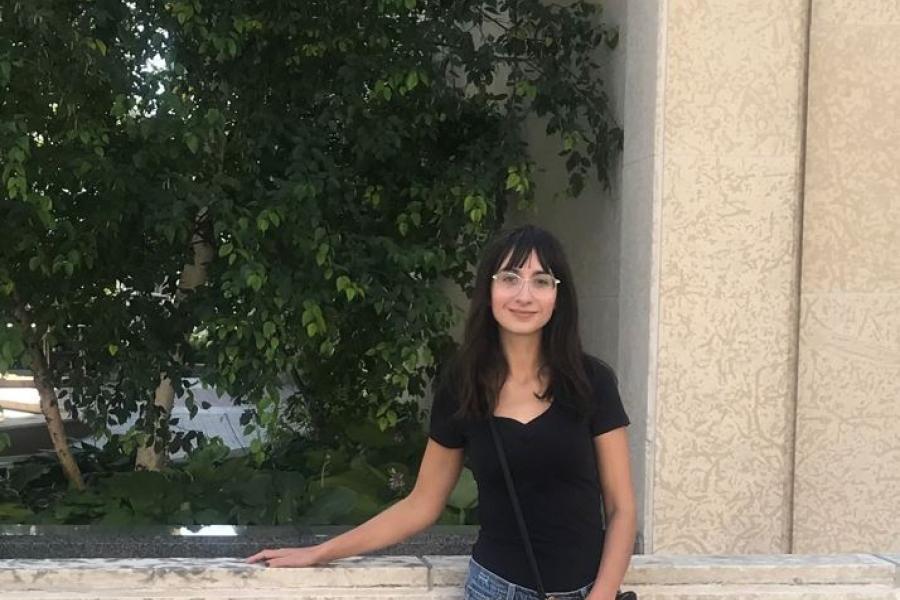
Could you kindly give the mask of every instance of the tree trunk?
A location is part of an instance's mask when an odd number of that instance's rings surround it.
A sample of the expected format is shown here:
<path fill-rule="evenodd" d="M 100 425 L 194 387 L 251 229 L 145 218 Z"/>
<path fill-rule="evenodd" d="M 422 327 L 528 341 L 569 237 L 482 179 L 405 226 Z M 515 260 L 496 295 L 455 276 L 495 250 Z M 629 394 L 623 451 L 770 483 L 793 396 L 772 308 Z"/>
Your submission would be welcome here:
<path fill-rule="evenodd" d="M 167 460 L 167 453 L 165 447 L 161 452 L 157 452 L 153 443 L 148 446 L 143 446 L 138 448 L 135 462 L 135 470 L 147 470 L 158 471 L 165 467 Z M 155 391 L 154 398 L 154 403 L 159 414 L 165 414 L 167 419 L 173 407 L 175 394 L 170 378 L 163 373 L 158 386 Z"/>
<path fill-rule="evenodd" d="M 195 221 L 196 231 L 192 239 L 193 263 L 185 264 L 179 279 L 178 290 L 175 301 L 177 302 L 187 293 L 206 283 L 207 277 L 207 265 L 214 258 L 214 248 L 201 233 L 207 216 L 206 208 L 200 210 Z M 138 448 L 135 464 L 135 470 L 144 470 L 159 471 L 166 465 L 168 456 L 165 447 L 161 452 L 157 452 L 154 444 Z M 173 408 L 175 395 L 171 380 L 164 371 L 160 376 L 160 382 L 154 393 L 154 402 L 158 415 L 164 415 L 168 418 Z M 176 350 L 176 356 L 180 356 L 180 350 Z"/>
<path fill-rule="evenodd" d="M 45 418 L 52 443 L 63 471 L 68 481 L 78 490 L 85 490 L 85 485 L 80 470 L 70 450 L 61 415 L 55 390 L 51 383 L 43 352 L 39 349 L 32 352 L 32 367 L 34 374 L 35 385 L 39 393 L 41 409 Z"/>
<path fill-rule="evenodd" d="M 39 394 L 41 411 L 44 415 L 51 441 L 66 479 L 78 490 L 85 490 L 85 485 L 81 472 L 70 450 L 58 404 L 58 400 L 39 337 L 32 329 L 32 324 L 24 304 L 16 295 L 14 312 L 23 330 L 27 345 L 35 386 Z"/>

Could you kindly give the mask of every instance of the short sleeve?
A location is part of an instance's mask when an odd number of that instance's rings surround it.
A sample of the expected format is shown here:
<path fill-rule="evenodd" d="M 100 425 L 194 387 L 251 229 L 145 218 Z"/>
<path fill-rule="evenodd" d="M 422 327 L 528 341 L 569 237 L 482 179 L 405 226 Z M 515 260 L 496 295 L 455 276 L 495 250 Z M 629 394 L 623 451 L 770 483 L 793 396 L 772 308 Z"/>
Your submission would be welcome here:
<path fill-rule="evenodd" d="M 591 435 L 596 436 L 620 427 L 629 425 L 630 421 L 625 411 L 619 392 L 617 378 L 612 368 L 596 359 L 592 358 L 587 363 L 587 373 L 591 383 L 592 391 L 592 406 L 593 410 L 589 424 Z"/>
<path fill-rule="evenodd" d="M 458 408 L 458 401 L 452 389 L 452 385 L 446 380 L 442 382 L 437 378 L 434 385 L 435 389 L 430 416 L 429 436 L 443 446 L 450 448 L 462 448 L 465 444 L 465 438 L 462 421 L 454 415 Z"/>

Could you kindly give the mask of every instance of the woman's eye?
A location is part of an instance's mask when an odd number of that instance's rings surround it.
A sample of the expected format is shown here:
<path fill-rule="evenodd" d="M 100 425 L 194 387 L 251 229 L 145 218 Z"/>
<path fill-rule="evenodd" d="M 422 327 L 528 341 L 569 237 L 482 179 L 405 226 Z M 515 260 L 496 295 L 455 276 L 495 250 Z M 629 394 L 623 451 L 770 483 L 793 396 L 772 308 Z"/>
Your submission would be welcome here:
<path fill-rule="evenodd" d="M 541 289 L 547 289 L 553 287 L 553 280 L 548 276 L 538 276 L 534 278 L 533 283 L 536 286 Z"/>
<path fill-rule="evenodd" d="M 507 272 L 501 274 L 500 277 L 501 282 L 505 284 L 513 284 L 517 283 L 519 278 L 517 274 Z"/>

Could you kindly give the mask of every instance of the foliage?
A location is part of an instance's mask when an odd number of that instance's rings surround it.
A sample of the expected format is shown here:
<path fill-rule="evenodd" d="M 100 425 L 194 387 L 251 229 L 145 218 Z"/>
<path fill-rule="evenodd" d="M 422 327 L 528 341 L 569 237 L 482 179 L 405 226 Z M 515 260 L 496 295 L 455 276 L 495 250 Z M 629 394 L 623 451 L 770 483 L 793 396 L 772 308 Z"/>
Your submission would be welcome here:
<path fill-rule="evenodd" d="M 74 452 L 90 484 L 85 492 L 69 489 L 56 462 L 51 457 L 35 457 L 14 466 L 6 480 L 0 480 L 0 522 L 78 524 L 94 523 L 116 525 L 166 524 L 188 526 L 210 524 L 254 525 L 259 524 L 357 524 L 365 521 L 408 493 L 414 466 L 424 445 L 424 437 L 420 432 L 414 443 L 398 444 L 382 439 L 380 448 L 361 454 L 357 448 L 341 447 L 323 450 L 299 438 L 271 453 L 272 459 L 260 468 L 247 456 L 229 456 L 229 450 L 216 439 L 207 442 L 187 460 L 161 472 L 131 471 L 134 455 L 127 452 L 116 437 L 103 449 L 85 445 Z M 448 506 L 440 523 L 468 523 L 454 507 Z M 462 481 L 454 495 L 473 494 L 466 481 L 470 476 Z M 393 437 L 370 429 L 361 437 Z"/>
<path fill-rule="evenodd" d="M 237 397 L 253 398 L 258 423 L 273 431 L 281 420 L 309 425 L 322 440 L 331 441 L 342 435 L 344 423 L 372 419 L 384 429 L 398 422 L 403 399 L 421 395 L 436 363 L 452 345 L 448 332 L 457 320 L 440 285 L 448 277 L 467 289 L 470 269 L 485 238 L 501 224 L 507 202 L 533 200 L 532 163 L 521 140 L 521 127 L 528 114 L 548 114 L 548 131 L 559 134 L 570 172 L 570 192 L 580 191 L 586 167 L 593 161 L 604 178 L 610 155 L 619 141 L 590 61 L 591 51 L 613 35 L 608 29 L 591 27 L 592 8 L 584 3 L 563 9 L 523 2 L 311 2 L 298 9 L 289 3 L 223 3 L 213 8 L 186 2 L 173 4 L 172 41 L 167 63 L 184 69 L 176 89 L 193 97 L 195 121 L 216 124 L 216 131 L 197 132 L 198 154 L 206 154 L 209 184 L 217 189 L 211 210 L 219 259 L 210 267 L 215 306 L 203 317 L 207 371 L 201 376 Z M 277 401 L 281 374 L 289 374 L 296 392 L 282 414 Z"/>
<path fill-rule="evenodd" d="M 82 2 L 39 1 L 5 6 L 0 26 L 0 156 L 4 157 L 0 203 L 9 237 L 0 249 L 0 320 L 15 324 L 0 329 L 0 370 L 28 361 L 25 348 L 51 347 L 53 385 L 64 390 L 66 405 L 101 431 L 138 411 L 147 442 L 162 448 L 171 441 L 169 416 L 154 414 L 151 395 L 163 371 L 172 377 L 178 391 L 189 372 L 248 406 L 246 430 L 263 427 L 277 446 L 300 432 L 322 447 L 346 446 L 346 423 L 375 423 L 380 432 L 417 423 L 413 403 L 453 344 L 449 332 L 457 319 L 443 290 L 449 279 L 468 291 L 470 271 L 484 240 L 501 225 L 508 203 L 533 203 L 535 165 L 522 140 L 523 123 L 535 116 L 544 116 L 548 133 L 556 136 L 569 173 L 566 194 L 579 194 L 591 166 L 604 184 L 621 141 L 595 65 L 602 48 L 615 45 L 616 32 L 598 23 L 596 5 L 547 6 L 537 0 L 380 0 L 376 2 L 151 0 Z M 195 236 L 216 249 L 207 284 L 177 301 L 179 272 L 191 259 Z M 150 482 L 151 475 L 113 475 L 126 490 Z M 266 485 L 297 490 L 302 484 L 271 472 Z M 251 449 L 255 468 L 267 461 L 267 448 L 258 440 Z M 27 310 L 26 321 L 11 317 L 17 308 Z"/>
<path fill-rule="evenodd" d="M 184 262 L 193 222 L 188 215 L 174 210 L 177 198 L 194 197 L 190 156 L 169 141 L 183 126 L 176 110 L 156 94 L 160 79 L 143 67 L 154 56 L 160 35 L 151 26 L 150 12 L 120 2 L 68 3 L 44 1 L 4 5 L 0 28 L 0 154 L 3 158 L 0 209 L 4 225 L 4 243 L 0 248 L 0 320 L 13 326 L 0 328 L 0 372 L 46 358 L 32 353 L 50 350 L 51 387 L 62 388 L 59 399 L 70 408 L 82 408 L 81 418 L 101 428 L 124 421 L 151 399 L 161 369 L 173 370 L 171 355 L 183 333 L 185 320 L 173 304 L 173 279 Z"/>

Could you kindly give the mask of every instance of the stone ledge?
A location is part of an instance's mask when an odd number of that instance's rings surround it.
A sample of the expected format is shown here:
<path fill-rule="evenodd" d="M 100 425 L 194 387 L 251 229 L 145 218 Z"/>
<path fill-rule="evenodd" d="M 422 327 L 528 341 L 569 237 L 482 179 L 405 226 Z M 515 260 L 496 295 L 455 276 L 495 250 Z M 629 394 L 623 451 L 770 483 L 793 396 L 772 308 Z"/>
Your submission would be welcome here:
<path fill-rule="evenodd" d="M 639 600 L 897 600 L 897 590 L 892 586 L 873 584 L 842 585 L 764 584 L 752 584 L 704 585 L 670 585 L 626 586 L 638 594 Z"/>
<path fill-rule="evenodd" d="M 463 600 L 462 590 L 449 589 L 441 591 L 410 588 L 400 589 L 368 590 L 337 590 L 325 588 L 301 592 L 278 589 L 273 590 L 261 588 L 256 590 L 227 590 L 214 595 L 188 591 L 180 592 L 135 591 L 129 590 L 111 590 L 103 592 L 20 592 L 4 593 L 3 600 L 113 600 L 117 599 L 130 600 L 413 600 L 425 598 L 432 600 Z"/>
<path fill-rule="evenodd" d="M 770 555 L 646 555 L 633 557 L 632 567 L 626 575 L 624 584 L 737 584 L 741 583 L 790 584 L 840 584 L 869 583 L 893 586 L 898 566 L 872 554 L 845 554 L 815 555 L 774 554 Z"/>
<path fill-rule="evenodd" d="M 241 590 L 222 590 L 214 594 L 188 590 L 174 591 L 136 590 L 3 592 L 4 600 L 192 600 L 406 600 L 419 599 L 440 600 L 463 600 L 462 588 L 453 587 L 444 589 L 388 588 L 378 590 L 321 588 L 302 591 L 264 588 Z M 773 586 L 760 585 L 750 586 L 698 586 L 636 586 L 632 588 L 637 592 L 641 600 L 895 600 L 898 596 L 895 589 L 884 586 Z"/>
<path fill-rule="evenodd" d="M 88 589 L 94 590 L 119 589 L 132 585 L 137 589 L 182 590 L 186 587 L 196 590 L 276 588 L 286 590 L 325 588 L 414 587 L 428 590 L 428 566 L 418 557 L 368 556 L 346 558 L 324 565 L 305 568 L 269 568 L 235 559 L 206 559 L 184 558 L 154 559 L 33 559 L 0 561 L 0 590 L 54 590 L 64 588 L 73 590 Z"/>
<path fill-rule="evenodd" d="M 877 557 L 883 559 L 892 563 L 895 565 L 895 578 L 894 582 L 895 586 L 900 587 L 900 554 L 878 554 Z"/>
<path fill-rule="evenodd" d="M 109 600 L 113 598 L 159 600 L 282 600 L 343 599 L 374 600 L 425 598 L 437 600 L 460 600 L 470 556 L 369 556 L 344 558 L 322 566 L 299 569 L 270 569 L 257 565 L 249 565 L 238 559 L 0 559 L 0 589 L 4 600 Z M 898 581 L 900 561 L 896 555 L 849 554 L 845 555 L 771 555 L 693 556 L 634 555 L 624 586 L 637 592 L 641 600 L 900 600 Z"/>

